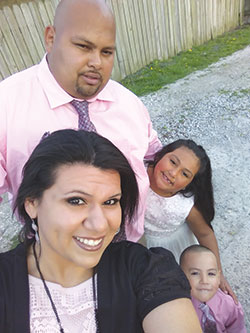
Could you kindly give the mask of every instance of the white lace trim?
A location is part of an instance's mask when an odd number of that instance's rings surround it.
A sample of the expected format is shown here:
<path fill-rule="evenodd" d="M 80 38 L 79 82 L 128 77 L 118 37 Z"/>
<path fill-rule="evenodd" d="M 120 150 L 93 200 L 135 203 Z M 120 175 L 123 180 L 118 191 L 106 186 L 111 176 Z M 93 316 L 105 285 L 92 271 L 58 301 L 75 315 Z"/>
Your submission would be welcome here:
<path fill-rule="evenodd" d="M 46 282 L 55 305 L 65 333 L 96 333 L 96 325 L 94 309 L 94 304 L 92 282 L 92 278 L 74 287 L 69 288 L 65 288 L 56 283 Z M 30 327 L 31 333 L 59 333 L 59 326 L 54 313 L 49 299 L 43 285 L 42 281 L 38 278 L 29 275 L 30 305 Z"/>

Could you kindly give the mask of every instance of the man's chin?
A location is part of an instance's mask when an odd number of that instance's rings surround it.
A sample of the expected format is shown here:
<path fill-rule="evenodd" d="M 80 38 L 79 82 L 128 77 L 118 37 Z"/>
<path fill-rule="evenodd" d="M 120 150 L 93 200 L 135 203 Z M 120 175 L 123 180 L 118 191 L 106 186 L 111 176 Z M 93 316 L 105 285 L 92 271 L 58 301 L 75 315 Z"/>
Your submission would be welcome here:
<path fill-rule="evenodd" d="M 102 87 L 100 86 L 96 87 L 89 87 L 85 88 L 79 87 L 76 88 L 77 98 L 82 99 L 89 99 L 95 97 L 102 89 Z"/>

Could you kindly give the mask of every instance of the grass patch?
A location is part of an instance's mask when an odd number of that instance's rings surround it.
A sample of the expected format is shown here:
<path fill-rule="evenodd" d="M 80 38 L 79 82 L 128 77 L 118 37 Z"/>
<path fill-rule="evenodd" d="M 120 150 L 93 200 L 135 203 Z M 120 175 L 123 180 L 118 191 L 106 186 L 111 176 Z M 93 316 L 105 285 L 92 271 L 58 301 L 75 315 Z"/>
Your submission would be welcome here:
<path fill-rule="evenodd" d="M 241 89 L 240 91 L 241 93 L 246 95 L 250 95 L 250 89 Z"/>
<path fill-rule="evenodd" d="M 218 61 L 220 58 L 228 56 L 250 44 L 250 25 L 245 25 L 233 31 L 224 34 L 202 45 L 194 47 L 185 52 L 181 52 L 177 55 L 164 61 L 155 60 L 145 67 L 133 74 L 128 76 L 121 81 L 122 84 L 137 95 L 141 96 L 154 91 L 158 90 L 167 84 L 172 83 L 179 79 L 184 77 L 192 72 L 206 68 L 211 64 Z"/>

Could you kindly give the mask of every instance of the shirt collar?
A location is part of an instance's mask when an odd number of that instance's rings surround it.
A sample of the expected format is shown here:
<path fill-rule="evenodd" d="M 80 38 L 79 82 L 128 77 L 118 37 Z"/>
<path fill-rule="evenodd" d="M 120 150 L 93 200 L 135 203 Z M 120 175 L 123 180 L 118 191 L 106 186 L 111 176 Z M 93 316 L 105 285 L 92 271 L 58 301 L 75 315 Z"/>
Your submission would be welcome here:
<path fill-rule="evenodd" d="M 49 69 L 45 54 L 39 66 L 38 73 L 38 77 L 45 93 L 48 99 L 51 109 L 53 109 L 59 106 L 69 103 L 73 100 L 73 97 L 68 94 L 57 82 L 52 74 Z M 91 103 L 98 100 L 109 102 L 113 102 L 114 100 L 110 85 L 110 80 L 108 82 L 101 92 L 96 96 L 87 101 Z"/>
<path fill-rule="evenodd" d="M 213 308 L 216 303 L 216 296 L 215 298 L 216 293 L 210 300 L 205 303 L 209 306 L 212 311 L 213 309 Z M 203 302 L 201 302 L 192 296 L 191 295 L 192 302 L 194 305 L 195 306 L 198 308 L 199 308 L 199 305 Z"/>

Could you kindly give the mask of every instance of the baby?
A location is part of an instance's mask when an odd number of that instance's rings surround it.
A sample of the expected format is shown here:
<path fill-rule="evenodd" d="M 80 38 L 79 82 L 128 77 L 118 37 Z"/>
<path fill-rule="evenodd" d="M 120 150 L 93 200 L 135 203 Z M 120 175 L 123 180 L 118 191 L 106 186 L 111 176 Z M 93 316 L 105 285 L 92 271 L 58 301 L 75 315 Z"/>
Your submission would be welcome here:
<path fill-rule="evenodd" d="M 219 289 L 220 279 L 220 273 L 215 256 L 211 250 L 200 245 L 192 245 L 183 251 L 180 257 L 180 264 L 190 283 L 191 287 L 191 291 L 192 301 L 204 332 L 215 332 L 220 333 L 224 332 L 231 333 L 245 333 L 247 332 L 245 327 L 244 320 L 243 310 L 240 304 L 236 305 L 232 297 L 224 293 Z"/>

